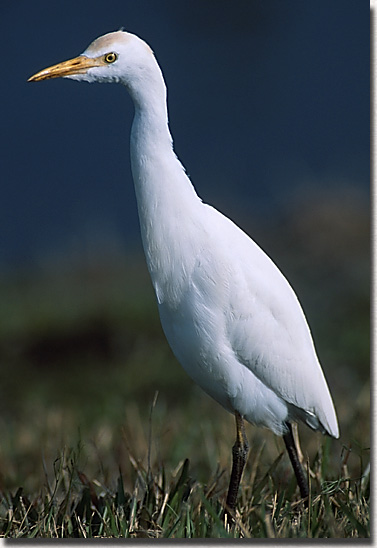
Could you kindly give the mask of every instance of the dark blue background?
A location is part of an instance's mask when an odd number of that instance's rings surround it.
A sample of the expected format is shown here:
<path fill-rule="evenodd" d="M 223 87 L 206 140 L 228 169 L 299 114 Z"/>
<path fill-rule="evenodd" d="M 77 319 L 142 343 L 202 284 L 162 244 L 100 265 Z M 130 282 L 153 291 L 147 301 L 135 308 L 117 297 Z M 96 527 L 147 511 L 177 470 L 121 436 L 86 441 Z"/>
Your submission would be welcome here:
<path fill-rule="evenodd" d="M 55 252 L 119 244 L 129 251 L 140 247 L 135 199 L 129 164 L 129 134 L 133 113 L 131 102 L 122 86 L 89 85 L 60 79 L 39 83 L 26 83 L 27 78 L 41 68 L 80 54 L 95 37 L 121 27 L 144 38 L 153 47 L 168 84 L 170 124 L 177 154 L 188 171 L 200 196 L 242 224 L 248 219 L 271 215 L 271 219 L 289 206 L 296 193 L 317 185 L 319 192 L 330 184 L 340 189 L 355 187 L 369 192 L 369 5 L 366 1 L 240 0 L 161 0 L 66 1 L 20 0 L 1 4 L 0 13 L 2 82 L 1 87 L 1 135 L 0 268 L 8 268 L 17 264 L 32 265 Z"/>

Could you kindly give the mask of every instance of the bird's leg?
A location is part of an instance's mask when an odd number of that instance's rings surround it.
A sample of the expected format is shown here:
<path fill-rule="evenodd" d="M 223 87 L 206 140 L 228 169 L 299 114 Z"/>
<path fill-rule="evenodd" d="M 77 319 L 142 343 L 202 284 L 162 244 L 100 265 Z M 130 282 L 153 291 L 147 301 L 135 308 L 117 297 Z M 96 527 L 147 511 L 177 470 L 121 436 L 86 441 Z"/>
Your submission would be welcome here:
<path fill-rule="evenodd" d="M 302 498 L 307 499 L 309 494 L 308 484 L 306 475 L 302 466 L 299 459 L 297 450 L 293 435 L 292 429 L 292 425 L 287 421 L 288 431 L 283 437 L 290 459 L 294 470 Z"/>
<path fill-rule="evenodd" d="M 242 475 L 246 462 L 249 449 L 249 445 L 246 436 L 243 418 L 236 410 L 235 414 L 237 434 L 235 443 L 232 449 L 233 461 L 232 469 L 226 503 L 226 510 L 224 513 L 224 518 L 226 514 L 230 515 L 228 511 L 229 510 L 233 513 L 235 510 L 239 487 Z"/>

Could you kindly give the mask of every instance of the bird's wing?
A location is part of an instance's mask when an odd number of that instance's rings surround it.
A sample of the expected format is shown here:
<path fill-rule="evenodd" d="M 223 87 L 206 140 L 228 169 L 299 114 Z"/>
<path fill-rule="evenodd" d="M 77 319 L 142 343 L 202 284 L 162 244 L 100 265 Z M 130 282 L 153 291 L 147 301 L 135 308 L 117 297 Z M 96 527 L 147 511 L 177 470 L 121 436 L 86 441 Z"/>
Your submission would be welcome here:
<path fill-rule="evenodd" d="M 227 287 L 227 305 L 223 307 L 228 341 L 239 362 L 249 368 L 255 376 L 283 399 L 296 407 L 316 416 L 325 429 L 336 437 L 338 432 L 336 417 L 330 394 L 320 365 L 317 358 L 309 328 L 298 300 L 290 285 L 269 257 L 242 231 L 225 217 L 221 216 L 222 256 L 228 272 Z"/>

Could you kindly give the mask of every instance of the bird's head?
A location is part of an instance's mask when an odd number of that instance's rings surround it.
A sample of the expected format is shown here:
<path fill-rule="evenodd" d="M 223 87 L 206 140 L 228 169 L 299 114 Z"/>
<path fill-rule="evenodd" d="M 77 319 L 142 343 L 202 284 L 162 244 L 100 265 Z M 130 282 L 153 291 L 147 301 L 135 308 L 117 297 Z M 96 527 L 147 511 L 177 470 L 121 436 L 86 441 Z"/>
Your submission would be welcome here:
<path fill-rule="evenodd" d="M 141 79 L 148 78 L 148 67 L 156 64 L 152 50 L 144 41 L 132 34 L 120 30 L 106 34 L 94 40 L 84 52 L 77 57 L 46 68 L 31 76 L 28 81 L 37 81 L 54 78 L 61 77 L 90 82 L 120 82 L 131 87 L 133 83 Z"/>

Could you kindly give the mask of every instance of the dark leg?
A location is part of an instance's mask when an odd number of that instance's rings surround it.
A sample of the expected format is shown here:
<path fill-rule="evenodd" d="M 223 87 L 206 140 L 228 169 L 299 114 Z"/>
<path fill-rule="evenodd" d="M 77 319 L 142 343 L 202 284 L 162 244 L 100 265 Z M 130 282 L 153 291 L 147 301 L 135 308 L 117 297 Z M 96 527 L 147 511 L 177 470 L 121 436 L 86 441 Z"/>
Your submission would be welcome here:
<path fill-rule="evenodd" d="M 245 432 L 243 418 L 236 410 L 235 414 L 237 433 L 236 441 L 232 449 L 233 457 L 233 463 L 229 487 L 226 502 L 227 510 L 223 513 L 229 515 L 228 508 L 231 512 L 235 511 L 239 487 L 244 467 L 246 463 L 249 447 Z"/>
<path fill-rule="evenodd" d="M 287 423 L 288 431 L 283 437 L 290 459 L 294 470 L 302 498 L 308 498 L 309 493 L 308 486 L 307 478 L 302 466 L 299 460 L 297 451 L 292 432 L 292 427 L 290 423 Z"/>

